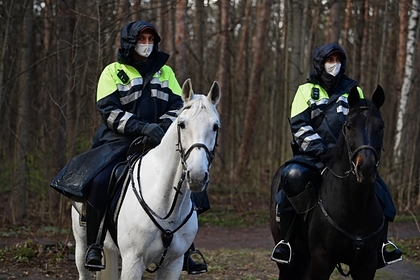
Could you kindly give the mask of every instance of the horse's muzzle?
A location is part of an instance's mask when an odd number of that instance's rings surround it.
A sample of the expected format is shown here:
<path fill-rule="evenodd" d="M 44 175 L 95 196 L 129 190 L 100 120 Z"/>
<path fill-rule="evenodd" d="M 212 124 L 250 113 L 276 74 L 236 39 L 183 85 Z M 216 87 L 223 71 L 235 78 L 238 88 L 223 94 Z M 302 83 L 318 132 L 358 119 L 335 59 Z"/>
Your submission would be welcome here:
<path fill-rule="evenodd" d="M 358 182 L 362 184 L 372 184 L 375 182 L 377 175 L 377 164 L 376 157 L 372 152 L 368 150 L 363 150 L 365 151 L 360 151 L 356 157 L 354 159 L 354 172 Z"/>
<path fill-rule="evenodd" d="M 203 173 L 199 173 L 197 174 L 193 172 L 187 170 L 186 175 L 186 180 L 188 184 L 189 188 L 192 192 L 199 192 L 203 191 L 209 182 L 209 172 L 207 171 Z"/>

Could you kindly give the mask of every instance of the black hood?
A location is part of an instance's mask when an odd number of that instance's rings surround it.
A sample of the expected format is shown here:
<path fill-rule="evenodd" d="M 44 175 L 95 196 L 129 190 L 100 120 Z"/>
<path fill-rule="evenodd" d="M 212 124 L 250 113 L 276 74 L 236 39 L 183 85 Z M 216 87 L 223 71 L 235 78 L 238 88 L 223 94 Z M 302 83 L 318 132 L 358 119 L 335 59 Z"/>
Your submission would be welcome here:
<path fill-rule="evenodd" d="M 321 85 L 327 92 L 330 96 L 336 86 L 344 75 L 346 68 L 346 55 L 343 49 L 339 45 L 330 43 L 330 44 L 323 45 L 318 47 L 314 50 L 312 61 L 313 63 L 314 71 L 310 76 L 308 81 L 317 83 Z M 330 54 L 337 52 L 341 55 L 341 64 L 340 71 L 335 77 L 327 73 L 326 72 L 324 66 L 326 59 Z"/>
<path fill-rule="evenodd" d="M 319 77 L 321 77 L 322 73 L 325 72 L 324 66 L 326 58 L 328 55 L 334 52 L 340 52 L 341 54 L 341 63 L 340 74 L 344 73 L 346 69 L 346 55 L 344 51 L 339 45 L 330 43 L 330 44 L 323 45 L 318 47 L 314 50 L 312 61 L 315 72 L 314 74 Z"/>
<path fill-rule="evenodd" d="M 130 52 L 131 48 L 134 48 L 137 42 L 137 36 L 142 30 L 149 29 L 154 32 L 155 39 L 154 42 L 154 48 L 151 56 L 155 56 L 158 51 L 158 44 L 161 40 L 161 39 L 155 27 L 151 24 L 147 22 L 141 21 L 136 21 L 128 24 L 122 28 L 120 36 L 120 40 L 121 48 L 119 51 L 119 57 L 121 55 L 123 60 L 128 61 L 130 56 Z"/>

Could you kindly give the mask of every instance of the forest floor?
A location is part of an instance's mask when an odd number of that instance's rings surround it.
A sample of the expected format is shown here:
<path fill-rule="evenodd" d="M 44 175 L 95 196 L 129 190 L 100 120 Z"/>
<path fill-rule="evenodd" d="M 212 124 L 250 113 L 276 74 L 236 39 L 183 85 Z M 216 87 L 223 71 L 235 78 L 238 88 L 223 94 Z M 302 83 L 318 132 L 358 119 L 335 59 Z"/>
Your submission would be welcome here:
<path fill-rule="evenodd" d="M 274 262 L 270 260 L 270 254 L 274 244 L 268 226 L 243 226 L 233 227 L 200 225 L 195 244 L 205 257 L 209 268 L 208 273 L 199 275 L 191 276 L 183 272 L 181 279 L 194 279 L 198 280 L 219 279 L 249 279 L 261 279 L 272 280 L 277 279 L 278 271 Z M 25 227 L 14 228 L 3 225 L 0 229 L 0 279 L 29 279 L 33 280 L 48 279 L 77 279 L 77 270 L 74 262 L 73 247 L 73 239 L 70 233 L 52 233 L 45 229 L 32 231 Z M 375 279 L 420 279 L 420 232 L 416 222 L 398 222 L 390 224 L 389 235 L 404 251 L 405 255 L 403 261 L 388 266 L 377 271 Z M 343 279 L 336 271 L 331 279 Z M 144 279 L 152 279 L 152 275 L 146 275 Z"/>
<path fill-rule="evenodd" d="M 195 241 L 195 245 L 203 254 L 208 266 L 208 273 L 193 276 L 183 272 L 180 280 L 274 280 L 278 278 L 278 269 L 275 263 L 269 259 L 274 244 L 269 227 L 267 203 L 253 202 L 239 205 L 232 205 L 218 197 L 211 197 L 212 201 L 219 201 L 218 205 L 213 203 L 211 210 L 199 216 L 199 228 Z M 32 208 L 28 212 L 28 216 L 20 226 L 14 226 L 10 223 L 6 203 L 2 203 L 0 207 L 0 280 L 7 279 L 28 279 L 32 280 L 53 279 L 74 280 L 79 278 L 74 260 L 74 241 L 71 229 L 71 221 L 69 217 L 63 217 L 61 226 L 59 227 L 46 223 L 47 218 L 41 219 L 38 211 Z M 399 221 L 389 224 L 389 238 L 401 248 L 404 253 L 402 261 L 385 267 L 377 271 L 375 279 L 387 280 L 394 279 L 420 279 L 420 228 L 415 219 L 408 217 L 397 217 Z M 335 271 L 331 279 L 345 279 Z M 154 275 L 146 273 L 143 279 L 153 279 Z"/>

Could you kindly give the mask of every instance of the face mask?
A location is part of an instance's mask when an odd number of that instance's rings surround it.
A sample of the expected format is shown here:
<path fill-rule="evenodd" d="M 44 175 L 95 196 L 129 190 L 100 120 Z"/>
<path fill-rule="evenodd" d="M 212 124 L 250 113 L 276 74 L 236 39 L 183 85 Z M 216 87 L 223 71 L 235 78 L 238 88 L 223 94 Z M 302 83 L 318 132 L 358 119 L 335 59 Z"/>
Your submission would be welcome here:
<path fill-rule="evenodd" d="M 153 50 L 153 44 L 136 44 L 135 49 L 135 50 L 140 56 L 145 57 L 149 57 Z"/>
<path fill-rule="evenodd" d="M 340 71 L 341 65 L 341 63 L 325 63 L 324 67 L 326 72 L 331 75 L 335 77 Z"/>

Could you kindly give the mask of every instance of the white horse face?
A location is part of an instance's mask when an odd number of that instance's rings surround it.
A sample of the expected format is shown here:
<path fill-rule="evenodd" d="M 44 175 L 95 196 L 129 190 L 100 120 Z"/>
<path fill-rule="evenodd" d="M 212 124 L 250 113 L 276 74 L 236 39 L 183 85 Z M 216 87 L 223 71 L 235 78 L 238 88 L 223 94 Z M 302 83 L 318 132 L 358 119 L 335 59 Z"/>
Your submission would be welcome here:
<path fill-rule="evenodd" d="M 190 79 L 187 79 L 184 83 L 182 89 L 182 97 L 184 101 L 184 107 L 181 111 L 178 117 L 178 135 L 179 147 L 183 163 L 183 167 L 186 173 L 185 181 L 187 182 L 189 189 L 193 192 L 199 192 L 205 189 L 209 181 L 209 171 L 214 154 L 218 131 L 220 127 L 220 122 L 218 113 L 216 107 L 220 99 L 220 89 L 218 83 L 214 82 L 207 96 L 204 95 L 194 94 Z"/>

